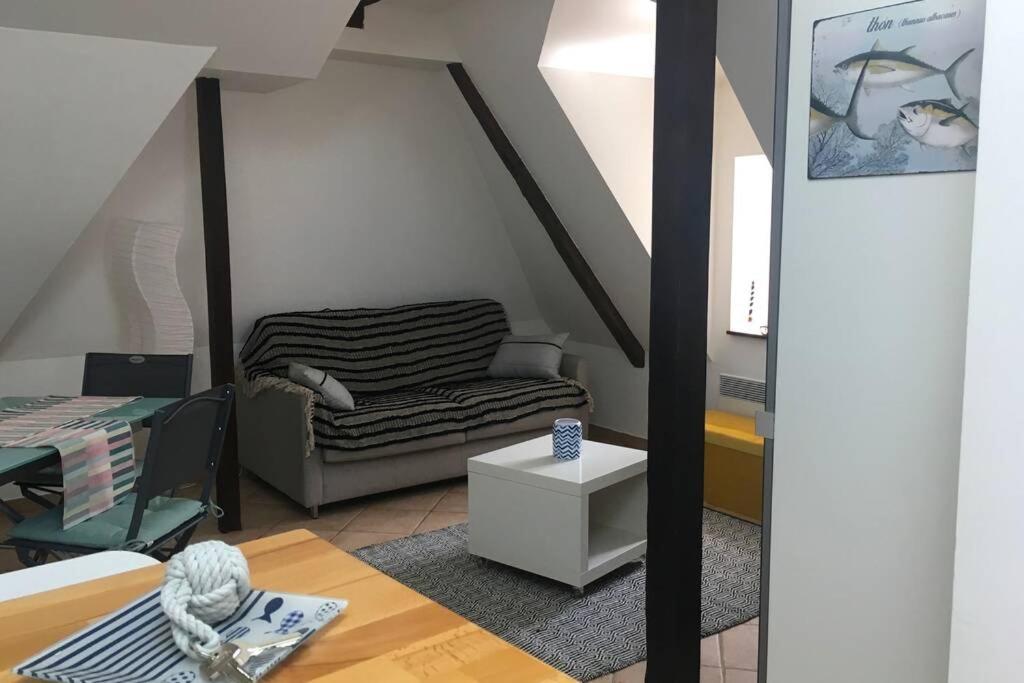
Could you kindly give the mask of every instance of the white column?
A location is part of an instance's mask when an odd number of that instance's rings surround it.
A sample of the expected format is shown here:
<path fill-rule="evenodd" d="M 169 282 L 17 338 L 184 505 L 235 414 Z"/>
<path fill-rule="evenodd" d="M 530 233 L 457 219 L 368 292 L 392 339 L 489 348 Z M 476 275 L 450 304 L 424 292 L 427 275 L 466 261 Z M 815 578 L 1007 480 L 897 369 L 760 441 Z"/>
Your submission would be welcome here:
<path fill-rule="evenodd" d="M 999 683 L 1022 680 L 1024 673 L 1023 621 L 1024 605 L 1024 430 L 1020 429 L 1024 414 L 1024 304 L 1020 303 L 1024 285 L 1024 170 L 1024 137 L 1020 133 L 1020 117 L 1024 101 L 1024 81 L 1020 77 L 1021 35 L 1024 9 L 1019 0 L 987 0 L 986 45 L 982 87 L 982 114 L 971 268 L 958 507 L 949 683 Z"/>
<path fill-rule="evenodd" d="M 793 0 L 780 295 L 767 676 L 768 683 L 934 683 L 947 679 L 959 451 L 974 174 L 962 173 L 809 181 L 807 170 L 812 25 L 815 20 L 880 6 L 878 0 Z"/>

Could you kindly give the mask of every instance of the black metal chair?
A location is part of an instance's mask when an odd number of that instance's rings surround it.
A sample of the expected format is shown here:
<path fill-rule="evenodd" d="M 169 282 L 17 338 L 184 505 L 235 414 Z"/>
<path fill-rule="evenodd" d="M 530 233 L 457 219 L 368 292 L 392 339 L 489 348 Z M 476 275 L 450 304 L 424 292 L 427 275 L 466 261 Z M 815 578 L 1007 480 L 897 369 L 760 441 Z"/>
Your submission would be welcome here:
<path fill-rule="evenodd" d="M 191 354 L 183 355 L 88 353 L 85 358 L 82 387 L 82 395 L 97 396 L 139 396 L 159 398 L 184 398 L 190 394 L 193 359 Z"/>
<path fill-rule="evenodd" d="M 234 385 L 223 385 L 158 410 L 153 417 L 150 440 L 137 490 L 112 508 L 64 530 L 62 525 L 63 507 L 59 506 L 22 521 L 13 527 L 5 544 L 15 548 L 23 562 L 30 565 L 43 562 L 49 554 L 87 554 L 106 550 L 127 549 L 166 559 L 186 546 L 199 523 L 205 519 L 211 509 L 210 498 L 234 398 Z M 202 481 L 200 497 L 196 500 L 165 495 L 182 485 Z"/>
<path fill-rule="evenodd" d="M 193 359 L 192 354 L 174 355 L 148 354 L 86 353 L 81 395 L 100 396 L 138 396 L 158 398 L 184 398 L 190 394 Z M 30 478 L 15 482 L 24 497 L 45 508 L 51 508 L 55 505 L 45 495 L 60 495 L 64 483 L 60 466 L 54 465 L 33 473 Z"/>

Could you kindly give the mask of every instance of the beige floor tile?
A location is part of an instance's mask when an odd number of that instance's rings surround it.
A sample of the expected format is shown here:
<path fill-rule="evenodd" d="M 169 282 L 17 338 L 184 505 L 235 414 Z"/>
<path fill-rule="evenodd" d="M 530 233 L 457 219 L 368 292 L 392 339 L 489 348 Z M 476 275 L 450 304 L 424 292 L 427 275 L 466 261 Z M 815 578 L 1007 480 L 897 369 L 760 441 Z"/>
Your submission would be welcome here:
<path fill-rule="evenodd" d="M 306 510 L 293 503 L 268 503 L 247 501 L 242 503 L 241 511 L 243 527 L 248 528 L 268 528 L 284 522 L 299 522 L 312 519 Z"/>
<path fill-rule="evenodd" d="M 254 479 L 247 479 L 243 478 L 240 483 L 240 494 L 243 501 L 253 502 L 276 503 L 286 502 L 289 500 L 287 496 L 264 482 Z"/>
<path fill-rule="evenodd" d="M 646 672 L 646 660 L 614 673 L 613 680 L 614 683 L 644 683 Z"/>
<path fill-rule="evenodd" d="M 702 666 L 700 669 L 700 677 L 699 679 L 700 683 L 723 683 L 723 671 L 718 667 L 710 667 Z"/>
<path fill-rule="evenodd" d="M 724 683 L 757 683 L 757 671 L 726 669 L 725 674 Z"/>
<path fill-rule="evenodd" d="M 756 671 L 758 658 L 758 643 L 759 627 L 745 624 L 729 629 L 721 634 L 721 646 L 723 666 L 728 669 L 740 669 Z"/>
<path fill-rule="evenodd" d="M 435 511 L 454 512 L 466 512 L 468 509 L 468 491 L 460 491 L 452 490 L 447 493 L 438 503 L 434 509 Z"/>
<path fill-rule="evenodd" d="M 468 514 L 464 512 L 443 512 L 435 511 L 429 513 L 416 529 L 415 533 L 424 533 L 440 529 L 454 525 L 464 523 L 468 520 Z"/>
<path fill-rule="evenodd" d="M 317 519 L 317 520 L 310 519 L 303 521 L 282 522 L 268 529 L 265 535 L 269 536 L 299 529 L 306 529 L 329 541 L 333 539 L 342 529 L 346 525 L 343 523 L 333 522 L 330 520 Z"/>
<path fill-rule="evenodd" d="M 25 568 L 18 559 L 14 550 L 4 549 L 0 549 L 0 573 L 18 570 Z"/>
<path fill-rule="evenodd" d="M 403 534 L 347 531 L 342 531 L 332 540 L 333 544 L 346 551 L 352 551 L 367 546 L 385 542 L 403 537 Z"/>
<path fill-rule="evenodd" d="M 211 514 L 197 526 L 195 533 L 193 535 L 193 540 L 198 538 L 220 533 L 218 527 L 218 519 Z M 258 530 L 265 533 L 268 527 L 263 526 L 251 526 L 243 523 L 244 530 Z"/>
<path fill-rule="evenodd" d="M 721 654 L 719 636 L 715 635 L 702 639 L 700 661 L 702 667 L 721 667 Z"/>
<path fill-rule="evenodd" d="M 453 492 L 460 492 L 458 493 L 468 492 L 468 482 L 467 478 L 462 478 L 458 479 L 449 481 L 449 490 Z"/>
<path fill-rule="evenodd" d="M 264 537 L 267 533 L 267 529 L 263 528 L 252 528 L 239 531 L 224 533 L 220 533 L 215 530 L 203 533 L 197 531 L 189 543 L 196 543 L 204 541 L 213 540 L 221 541 L 230 545 L 235 545 Z"/>
<path fill-rule="evenodd" d="M 366 507 L 374 509 L 410 510 L 415 511 L 431 511 L 448 492 L 447 487 L 432 486 L 428 488 L 422 488 L 385 495 L 369 503 Z"/>
<path fill-rule="evenodd" d="M 25 498 L 16 499 L 5 501 L 8 506 L 20 514 L 27 517 L 36 515 L 45 511 L 45 508 Z M 58 497 L 56 495 L 42 495 L 43 498 L 56 502 Z"/>
<path fill-rule="evenodd" d="M 362 504 L 356 504 L 348 501 L 320 506 L 317 520 L 331 525 L 338 526 L 339 530 L 343 528 L 355 518 L 366 506 Z"/>
<path fill-rule="evenodd" d="M 592 683 L 613 683 L 613 674 L 607 674 L 589 682 Z"/>
<path fill-rule="evenodd" d="M 344 531 L 356 531 L 400 534 L 407 535 L 412 533 L 424 519 L 428 513 L 426 511 L 408 510 L 380 509 L 367 508 L 360 513 L 345 527 Z"/>

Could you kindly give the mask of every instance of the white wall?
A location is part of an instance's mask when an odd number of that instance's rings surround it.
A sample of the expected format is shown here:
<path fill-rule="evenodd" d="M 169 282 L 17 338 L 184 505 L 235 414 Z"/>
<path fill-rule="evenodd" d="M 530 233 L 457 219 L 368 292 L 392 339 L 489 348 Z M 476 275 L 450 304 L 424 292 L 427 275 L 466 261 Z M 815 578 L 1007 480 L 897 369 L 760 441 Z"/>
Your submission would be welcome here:
<path fill-rule="evenodd" d="M 271 94 L 226 93 L 224 102 L 228 189 L 232 236 L 232 265 L 236 337 L 241 340 L 257 317 L 275 311 L 370 305 L 388 305 L 448 298 L 488 296 L 504 302 L 512 320 L 523 321 L 541 317 L 455 112 L 460 97 L 448 73 L 331 60 L 316 81 Z"/>
<path fill-rule="evenodd" d="M 743 401 L 724 401 L 718 394 L 719 376 L 723 373 L 761 380 L 765 378 L 766 344 L 764 340 L 726 334 L 730 324 L 732 234 L 735 157 L 763 153 L 757 138 L 726 75 L 720 71 L 716 80 L 712 202 L 711 266 L 708 349 L 711 360 L 708 379 L 708 405 L 726 410 L 751 414 L 760 405 Z"/>
<path fill-rule="evenodd" d="M 406 303 L 454 297 L 490 296 L 504 302 L 517 329 L 547 329 L 459 119 L 460 96 L 446 73 L 330 60 L 319 79 L 271 94 L 223 93 L 236 341 L 244 340 L 256 316 L 284 310 Z M 119 217 L 183 223 L 186 227 L 178 255 L 179 278 L 197 323 L 197 345 L 206 346 L 205 276 L 195 134 L 194 96 L 184 97 L 0 348 L 0 393 L 48 393 L 57 389 L 53 376 L 74 370 L 75 380 L 58 384 L 72 388 L 80 377 L 80 354 L 89 350 L 132 350 L 125 348 L 103 253 L 108 226 Z"/>
<path fill-rule="evenodd" d="M 1024 437 L 1019 427 L 1024 399 L 1024 369 L 1018 361 L 1024 320 L 1018 296 L 1024 282 L 1019 256 L 1024 252 L 1024 236 L 1016 219 L 1024 210 L 1018 171 L 1024 143 L 1020 136 L 1002 134 L 1016 129 L 1018 114 L 1024 102 L 1024 86 L 1016 70 L 1024 8 L 1015 0 L 988 0 L 982 94 L 985 104 L 979 151 L 971 266 L 963 420 L 959 480 L 955 569 L 949 683 L 999 683 L 1021 679 L 1024 663 L 1019 615 L 1024 612 L 1024 590 L 1020 587 L 1024 569 Z"/>
<path fill-rule="evenodd" d="M 76 357 L 89 350 L 138 351 L 127 347 L 122 326 L 127 321 L 119 311 L 110 270 L 109 234 L 115 220 L 132 219 L 169 223 L 185 226 L 178 250 L 178 273 L 183 293 L 193 315 L 197 346 L 207 345 L 207 322 L 203 233 L 194 94 L 189 87 L 119 183 L 37 293 L 7 335 L 0 342 L 0 361 Z M 0 372 L 0 382 L 13 381 L 14 366 L 5 366 L 5 372 Z M 40 390 L 47 391 L 41 373 Z M 0 395 L 6 389 L 0 384 Z"/>
<path fill-rule="evenodd" d="M 14 321 L 83 230 L 212 53 L 213 49 L 84 36 L 0 28 L 0 172 L 0 337 L 7 333 Z"/>
<path fill-rule="evenodd" d="M 946 680 L 953 576 L 954 535 L 974 174 L 950 174 L 811 182 L 806 173 L 811 34 L 813 20 L 877 6 L 869 0 L 794 0 L 793 11 L 780 299 L 767 679 L 769 683 L 834 683 L 933 683 Z"/>

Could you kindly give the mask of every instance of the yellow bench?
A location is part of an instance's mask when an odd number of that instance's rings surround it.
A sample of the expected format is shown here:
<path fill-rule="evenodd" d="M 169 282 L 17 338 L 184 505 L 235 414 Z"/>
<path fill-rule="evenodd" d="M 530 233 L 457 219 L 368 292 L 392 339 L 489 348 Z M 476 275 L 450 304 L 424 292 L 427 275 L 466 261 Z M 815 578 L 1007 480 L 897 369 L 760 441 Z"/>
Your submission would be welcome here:
<path fill-rule="evenodd" d="M 764 439 L 755 434 L 754 419 L 721 411 L 707 410 L 705 424 L 704 499 L 707 507 L 747 520 L 760 523 L 762 517 L 763 455 Z"/>

